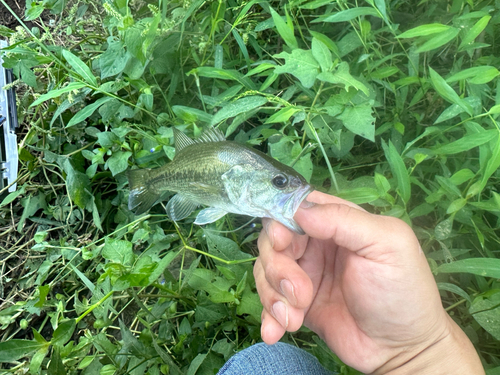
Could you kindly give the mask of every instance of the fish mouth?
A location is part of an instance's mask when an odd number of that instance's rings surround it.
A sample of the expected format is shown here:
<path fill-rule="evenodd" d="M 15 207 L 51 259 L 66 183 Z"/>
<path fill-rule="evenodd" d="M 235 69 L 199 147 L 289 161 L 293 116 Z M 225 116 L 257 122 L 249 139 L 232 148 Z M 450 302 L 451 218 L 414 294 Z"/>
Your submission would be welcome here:
<path fill-rule="evenodd" d="M 293 220 L 293 217 L 298 209 L 300 205 L 314 189 L 311 185 L 308 184 L 303 187 L 297 190 L 290 198 L 291 204 L 292 204 L 291 211 L 291 217 Z"/>
<path fill-rule="evenodd" d="M 297 224 L 293 218 L 300 205 L 306 198 L 314 189 L 310 184 L 306 184 L 288 196 L 284 203 L 283 217 L 279 221 L 293 231 L 301 235 L 305 234 L 301 227 Z"/>

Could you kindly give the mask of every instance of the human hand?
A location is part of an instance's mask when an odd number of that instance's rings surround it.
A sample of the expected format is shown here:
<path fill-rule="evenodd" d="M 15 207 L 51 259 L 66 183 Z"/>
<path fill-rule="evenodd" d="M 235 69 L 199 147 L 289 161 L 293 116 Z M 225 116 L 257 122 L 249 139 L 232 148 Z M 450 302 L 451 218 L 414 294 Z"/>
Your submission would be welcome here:
<path fill-rule="evenodd" d="M 279 340 L 286 331 L 295 331 L 303 324 L 318 334 L 345 363 L 365 373 L 417 373 L 422 370 L 426 373 L 483 374 L 482 367 L 471 343 L 442 307 L 437 287 L 425 257 L 411 228 L 399 219 L 371 214 L 350 202 L 318 192 L 312 192 L 307 200 L 318 204 L 309 208 L 299 208 L 294 218 L 306 233 L 304 237 L 293 233 L 277 222 L 269 220 L 264 222 L 266 230 L 261 233 L 258 243 L 260 254 L 253 270 L 263 306 L 262 338 L 266 343 L 271 344 Z M 460 371 L 448 372 L 444 362 L 454 366 L 465 359 L 471 367 L 461 364 Z M 422 367 L 422 363 L 432 363 L 434 358 L 440 372 L 433 372 L 427 367 Z"/>

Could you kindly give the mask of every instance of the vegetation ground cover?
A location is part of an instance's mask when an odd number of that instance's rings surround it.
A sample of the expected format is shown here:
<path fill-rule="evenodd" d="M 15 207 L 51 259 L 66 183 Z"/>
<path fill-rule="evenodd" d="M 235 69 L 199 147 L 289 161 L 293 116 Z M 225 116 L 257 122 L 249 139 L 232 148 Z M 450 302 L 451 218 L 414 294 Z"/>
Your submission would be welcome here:
<path fill-rule="evenodd" d="M 500 5 L 497 1 L 445 0 L 428 1 L 374 0 L 358 1 L 306 0 L 276 1 L 55 0 L 27 2 L 24 20 L 31 28 L 0 26 L 0 34 L 11 43 L 3 52 L 4 67 L 13 69 L 18 97 L 20 170 L 16 191 L 0 199 L 1 328 L 0 363 L 2 373 L 63 374 L 213 374 L 234 353 L 260 340 L 260 304 L 251 270 L 261 223 L 231 214 L 204 228 L 191 224 L 195 215 L 178 223 L 170 222 L 159 205 L 145 215 L 135 216 L 127 209 L 128 192 L 126 170 L 163 165 L 174 157 L 173 126 L 194 138 L 215 125 L 230 139 L 251 145 L 298 170 L 319 190 L 356 202 L 372 212 L 399 217 L 413 226 L 436 277 L 445 308 L 471 338 L 489 374 L 500 374 L 500 302 L 499 217 L 500 115 L 499 46 Z M 314 353 L 326 367 L 343 374 L 357 374 L 341 362 L 316 335 L 304 328 L 283 339 Z"/>

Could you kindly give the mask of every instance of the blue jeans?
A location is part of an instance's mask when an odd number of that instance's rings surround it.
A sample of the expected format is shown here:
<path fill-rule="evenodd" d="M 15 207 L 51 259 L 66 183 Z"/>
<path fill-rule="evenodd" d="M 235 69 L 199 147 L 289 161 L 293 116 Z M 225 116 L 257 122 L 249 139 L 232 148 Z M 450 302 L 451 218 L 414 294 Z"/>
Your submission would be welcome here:
<path fill-rule="evenodd" d="M 217 375 L 319 375 L 332 375 L 333 373 L 324 368 L 315 357 L 303 350 L 288 344 L 279 342 L 270 346 L 264 343 L 258 343 L 234 355 L 219 371 Z"/>

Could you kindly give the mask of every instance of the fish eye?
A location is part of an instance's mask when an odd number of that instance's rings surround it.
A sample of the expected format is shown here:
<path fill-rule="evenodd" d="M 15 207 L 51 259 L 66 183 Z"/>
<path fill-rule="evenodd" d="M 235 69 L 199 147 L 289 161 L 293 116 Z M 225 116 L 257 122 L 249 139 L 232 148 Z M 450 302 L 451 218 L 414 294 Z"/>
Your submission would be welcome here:
<path fill-rule="evenodd" d="M 272 182 L 275 187 L 279 189 L 282 189 L 286 187 L 288 183 L 288 179 L 285 176 L 281 175 L 276 175 L 272 180 Z"/>

